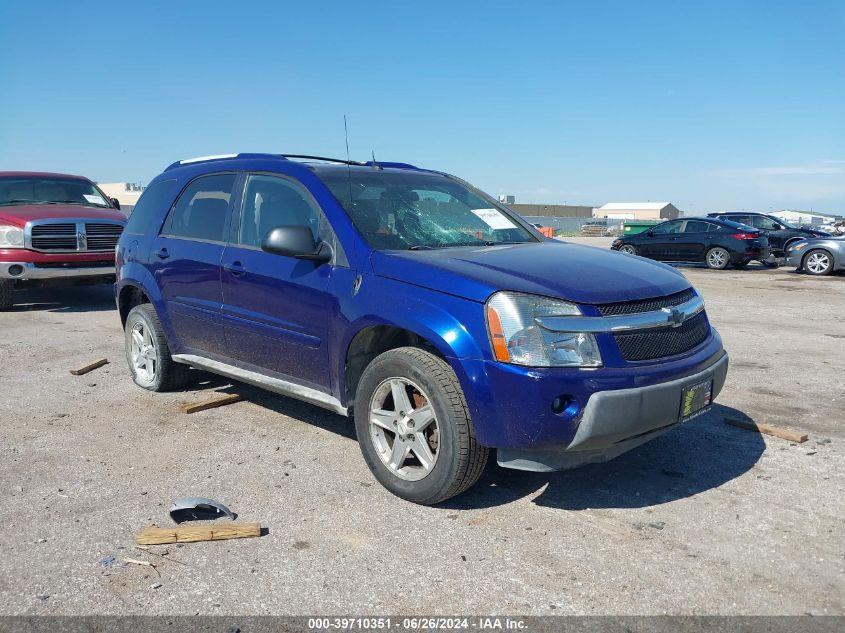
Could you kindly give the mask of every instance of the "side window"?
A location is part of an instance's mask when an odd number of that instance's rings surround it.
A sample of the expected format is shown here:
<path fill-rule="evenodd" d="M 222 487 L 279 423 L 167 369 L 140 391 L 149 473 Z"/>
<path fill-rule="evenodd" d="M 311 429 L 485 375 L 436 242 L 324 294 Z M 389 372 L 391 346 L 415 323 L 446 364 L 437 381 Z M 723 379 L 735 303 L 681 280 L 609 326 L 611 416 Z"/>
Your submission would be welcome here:
<path fill-rule="evenodd" d="M 767 217 L 763 216 L 752 216 L 750 219 L 753 227 L 766 230 L 775 230 L 776 224 L 773 220 Z"/>
<path fill-rule="evenodd" d="M 302 188 L 289 180 L 274 176 L 255 174 L 248 177 L 244 192 L 243 205 L 238 234 L 238 242 L 245 246 L 259 247 L 263 238 L 275 227 L 287 225 L 298 225 L 307 226 L 311 229 L 316 241 L 327 241 L 334 245 L 333 234 L 324 215 L 315 205 Z"/>
<path fill-rule="evenodd" d="M 176 183 L 175 178 L 154 183 L 145 189 L 129 217 L 124 232 L 131 234 L 144 234 L 155 220 L 159 213 L 169 201 Z"/>
<path fill-rule="evenodd" d="M 711 225 L 708 222 L 696 220 L 688 220 L 684 228 L 684 233 L 704 233 L 708 231 Z"/>
<path fill-rule="evenodd" d="M 653 230 L 653 234 L 663 234 L 680 233 L 682 227 L 683 221 L 680 220 L 668 222 L 655 226 Z"/>
<path fill-rule="evenodd" d="M 235 174 L 216 174 L 198 178 L 191 182 L 177 200 L 168 217 L 163 234 L 190 239 L 225 242 L 230 199 L 236 178 Z"/>

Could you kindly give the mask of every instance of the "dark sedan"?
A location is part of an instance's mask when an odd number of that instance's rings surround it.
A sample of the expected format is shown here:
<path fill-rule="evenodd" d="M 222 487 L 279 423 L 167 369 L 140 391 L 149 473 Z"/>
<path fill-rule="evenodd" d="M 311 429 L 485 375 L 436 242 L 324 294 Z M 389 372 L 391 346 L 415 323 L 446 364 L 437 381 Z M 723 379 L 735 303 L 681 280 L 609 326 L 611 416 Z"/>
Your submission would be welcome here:
<path fill-rule="evenodd" d="M 773 259 L 766 263 L 770 265 L 777 265 L 776 258 L 783 258 L 791 245 L 802 239 L 821 237 L 830 237 L 829 233 L 821 230 L 794 226 L 782 219 L 772 215 L 748 212 L 716 212 L 708 214 L 708 218 L 715 218 L 743 224 L 759 230 L 767 237 Z"/>
<path fill-rule="evenodd" d="M 714 269 L 723 269 L 730 265 L 740 268 L 745 266 L 752 260 L 763 260 L 768 256 L 769 246 L 768 239 L 757 229 L 731 221 L 713 218 L 693 218 L 667 221 L 641 233 L 621 236 L 612 243 L 612 249 L 661 261 L 670 262 L 703 263 Z"/>

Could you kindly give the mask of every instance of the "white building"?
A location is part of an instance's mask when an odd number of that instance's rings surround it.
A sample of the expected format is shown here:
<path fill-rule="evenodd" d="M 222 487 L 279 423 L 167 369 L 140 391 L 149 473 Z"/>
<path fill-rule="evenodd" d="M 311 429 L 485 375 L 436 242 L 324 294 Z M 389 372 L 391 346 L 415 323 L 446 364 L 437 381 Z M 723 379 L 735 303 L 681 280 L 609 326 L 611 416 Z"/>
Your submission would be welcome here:
<path fill-rule="evenodd" d="M 836 220 L 841 219 L 841 216 L 836 216 L 832 214 L 828 214 L 809 211 L 783 210 L 773 212 L 770 214 L 782 219 L 791 224 L 798 225 L 809 225 L 818 226 Z"/>
<path fill-rule="evenodd" d="M 121 209 L 128 214 L 137 203 L 137 201 L 145 187 L 135 183 L 122 182 L 118 183 L 98 183 L 98 186 L 108 197 L 117 199 L 121 206 Z"/>
<path fill-rule="evenodd" d="M 648 202 L 644 203 L 628 202 L 626 203 L 608 203 L 594 210 L 593 217 L 598 218 L 605 218 L 614 220 L 660 220 L 677 219 L 680 215 L 679 210 L 672 204 L 668 202 Z"/>

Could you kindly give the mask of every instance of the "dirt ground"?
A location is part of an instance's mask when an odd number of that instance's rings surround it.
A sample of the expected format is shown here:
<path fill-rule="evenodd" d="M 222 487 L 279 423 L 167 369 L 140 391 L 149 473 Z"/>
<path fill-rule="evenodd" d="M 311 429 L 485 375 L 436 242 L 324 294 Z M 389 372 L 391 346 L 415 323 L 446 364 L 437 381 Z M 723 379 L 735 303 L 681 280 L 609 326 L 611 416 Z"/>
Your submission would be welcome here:
<path fill-rule="evenodd" d="M 377 613 L 652 614 L 845 614 L 845 274 L 817 280 L 782 268 L 719 272 L 689 267 L 682 269 L 706 299 L 709 316 L 722 335 L 732 362 L 726 386 L 713 411 L 614 461 L 565 473 L 530 474 L 489 466 L 477 488 L 436 508 L 412 505 L 390 495 L 373 480 L 361 457 L 349 421 L 311 406 L 215 378 L 182 393 L 152 394 L 133 385 L 125 365 L 122 334 L 109 286 L 21 292 L 17 309 L 0 315 L 0 488 L 5 498 L 0 543 L 4 572 L 0 577 L 0 614 L 354 614 Z M 261 538 L 136 549 L 132 535 L 151 523 L 168 526 L 171 500 L 186 495 L 209 496 L 229 505 L 241 521 L 259 521 L 269 532 Z M 809 442 L 797 444 L 724 425 L 724 415 L 743 416 L 809 433 Z M 214 391 L 242 393 L 249 401 L 189 415 L 178 412 L 178 404 L 208 398 Z M 111 363 L 79 378 L 67 371 L 105 356 Z M 150 561 L 156 568 L 122 562 L 128 558 Z M 608 240 L 581 240 L 606 248 Z"/>

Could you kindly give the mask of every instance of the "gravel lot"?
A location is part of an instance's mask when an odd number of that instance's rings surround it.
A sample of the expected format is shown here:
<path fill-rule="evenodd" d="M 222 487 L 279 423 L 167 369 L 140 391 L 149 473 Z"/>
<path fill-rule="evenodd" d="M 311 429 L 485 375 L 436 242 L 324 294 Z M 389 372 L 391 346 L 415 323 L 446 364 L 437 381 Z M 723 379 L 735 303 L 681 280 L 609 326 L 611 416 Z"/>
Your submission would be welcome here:
<path fill-rule="evenodd" d="M 0 535 L 4 572 L 0 578 L 0 614 L 276 614 L 347 613 L 696 614 L 845 614 L 845 384 L 845 274 L 817 280 L 782 268 L 716 272 L 690 267 L 682 270 L 702 293 L 733 361 L 728 382 L 713 411 L 610 463 L 552 475 L 512 472 L 491 465 L 476 489 L 437 508 L 418 507 L 391 496 L 368 474 L 348 420 L 314 407 L 216 379 L 184 392 L 154 395 L 132 385 L 125 366 L 122 335 L 109 286 L 20 292 L 21 306 L 0 316 L 3 363 L 0 373 L 0 486 L 6 500 Z M 263 538 L 135 549 L 132 534 L 151 523 L 169 525 L 168 508 L 174 498 L 187 495 L 209 496 L 230 505 L 242 521 L 258 521 L 269 530 Z M 808 432 L 810 441 L 799 445 L 722 424 L 727 413 Z M 178 413 L 178 404 L 208 398 L 215 391 L 243 393 L 249 401 L 190 415 Z M 112 363 L 78 378 L 67 372 L 104 356 Z M 120 562 L 126 557 L 154 562 L 158 569 Z M 582 240 L 606 248 L 609 240 Z M 118 564 L 100 562 L 112 555 Z"/>

